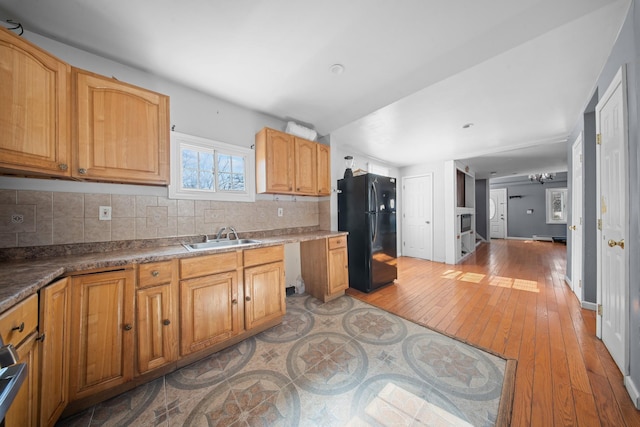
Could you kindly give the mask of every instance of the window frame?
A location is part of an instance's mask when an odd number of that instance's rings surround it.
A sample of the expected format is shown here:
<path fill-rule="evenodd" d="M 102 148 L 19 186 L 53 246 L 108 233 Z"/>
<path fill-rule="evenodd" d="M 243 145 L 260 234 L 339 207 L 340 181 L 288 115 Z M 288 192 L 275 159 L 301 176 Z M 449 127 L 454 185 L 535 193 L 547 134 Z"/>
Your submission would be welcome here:
<path fill-rule="evenodd" d="M 172 131 L 170 144 L 171 148 L 171 159 L 170 163 L 171 177 L 168 194 L 169 199 L 183 199 L 206 200 L 240 202 L 255 202 L 255 155 L 252 149 L 195 136 Z M 198 151 L 213 151 L 214 157 L 214 190 L 192 189 L 182 188 L 182 159 L 181 152 L 183 148 L 194 149 Z M 245 191 L 218 190 L 218 154 L 243 157 L 245 173 Z"/>

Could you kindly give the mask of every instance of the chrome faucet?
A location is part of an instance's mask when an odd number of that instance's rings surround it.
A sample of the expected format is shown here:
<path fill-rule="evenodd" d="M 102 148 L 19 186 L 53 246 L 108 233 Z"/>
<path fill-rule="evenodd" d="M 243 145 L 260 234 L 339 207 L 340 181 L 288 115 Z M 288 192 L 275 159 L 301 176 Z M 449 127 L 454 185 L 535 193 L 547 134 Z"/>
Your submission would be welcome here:
<path fill-rule="evenodd" d="M 216 236 L 216 240 L 222 239 L 221 238 L 222 234 L 228 229 L 225 227 L 221 227 Z M 227 236 L 228 238 L 228 233 Z"/>
<path fill-rule="evenodd" d="M 236 240 L 240 239 L 239 238 L 237 232 L 234 227 L 229 227 L 229 231 L 227 235 L 228 240 L 230 238 L 229 235 L 231 232 L 234 235 Z"/>

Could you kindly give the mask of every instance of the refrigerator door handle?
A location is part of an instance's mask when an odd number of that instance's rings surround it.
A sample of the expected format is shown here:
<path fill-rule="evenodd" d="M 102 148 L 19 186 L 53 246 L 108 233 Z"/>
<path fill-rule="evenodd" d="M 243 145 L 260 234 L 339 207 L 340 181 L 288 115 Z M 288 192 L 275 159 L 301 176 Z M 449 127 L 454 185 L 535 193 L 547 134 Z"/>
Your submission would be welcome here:
<path fill-rule="evenodd" d="M 376 241 L 378 232 L 377 227 L 378 222 L 377 213 L 373 212 L 375 213 L 370 214 L 369 217 L 371 233 L 371 240 L 372 244 Z"/>
<path fill-rule="evenodd" d="M 374 208 L 373 210 L 377 213 L 379 212 L 378 197 L 378 191 L 375 180 L 374 182 L 373 180 L 372 184 L 374 204 Z"/>

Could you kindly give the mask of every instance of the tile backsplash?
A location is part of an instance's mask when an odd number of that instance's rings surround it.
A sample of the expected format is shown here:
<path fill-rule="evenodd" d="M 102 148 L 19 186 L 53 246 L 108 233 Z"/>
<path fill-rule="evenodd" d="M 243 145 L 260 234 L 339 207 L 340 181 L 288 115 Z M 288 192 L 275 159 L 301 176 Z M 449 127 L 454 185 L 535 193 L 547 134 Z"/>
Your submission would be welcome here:
<path fill-rule="evenodd" d="M 251 203 L 184 200 L 176 200 L 158 196 L 15 190 L 0 190 L 0 247 L 4 248 L 160 238 L 187 236 L 202 234 L 214 234 L 223 226 L 234 226 L 240 235 L 244 232 L 318 226 L 322 229 L 330 229 L 330 209 L 328 200 L 303 199 L 295 201 L 274 200 L 270 201 L 261 200 Z M 111 207 L 111 220 L 99 220 L 99 211 L 102 206 Z M 282 208 L 284 216 L 278 217 L 278 208 Z"/>

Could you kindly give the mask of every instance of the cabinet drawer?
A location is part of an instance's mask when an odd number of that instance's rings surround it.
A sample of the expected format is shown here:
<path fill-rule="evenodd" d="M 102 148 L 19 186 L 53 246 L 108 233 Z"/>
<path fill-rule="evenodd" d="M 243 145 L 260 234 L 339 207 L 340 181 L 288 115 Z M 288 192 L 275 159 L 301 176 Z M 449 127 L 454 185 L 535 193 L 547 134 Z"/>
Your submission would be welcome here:
<path fill-rule="evenodd" d="M 278 245 L 280 246 L 264 247 L 265 248 L 248 249 L 244 251 L 244 267 L 264 264 L 284 260 L 284 245 Z"/>
<path fill-rule="evenodd" d="M 339 236 L 337 237 L 332 237 L 328 239 L 328 249 L 330 250 L 338 248 L 346 247 L 347 236 Z"/>
<path fill-rule="evenodd" d="M 237 269 L 242 264 L 238 260 L 241 256 L 242 252 L 229 252 L 217 254 L 197 257 L 196 258 L 180 259 L 180 278 L 184 279 L 225 272 Z"/>
<path fill-rule="evenodd" d="M 12 344 L 16 346 L 26 338 L 38 327 L 38 296 L 34 294 L 29 298 L 3 313 L 0 317 L 0 334 L 5 344 Z"/>
<path fill-rule="evenodd" d="M 172 261 L 165 261 L 161 262 L 149 263 L 139 265 L 138 274 L 138 287 L 143 288 L 157 285 L 171 282 L 172 278 Z"/>

